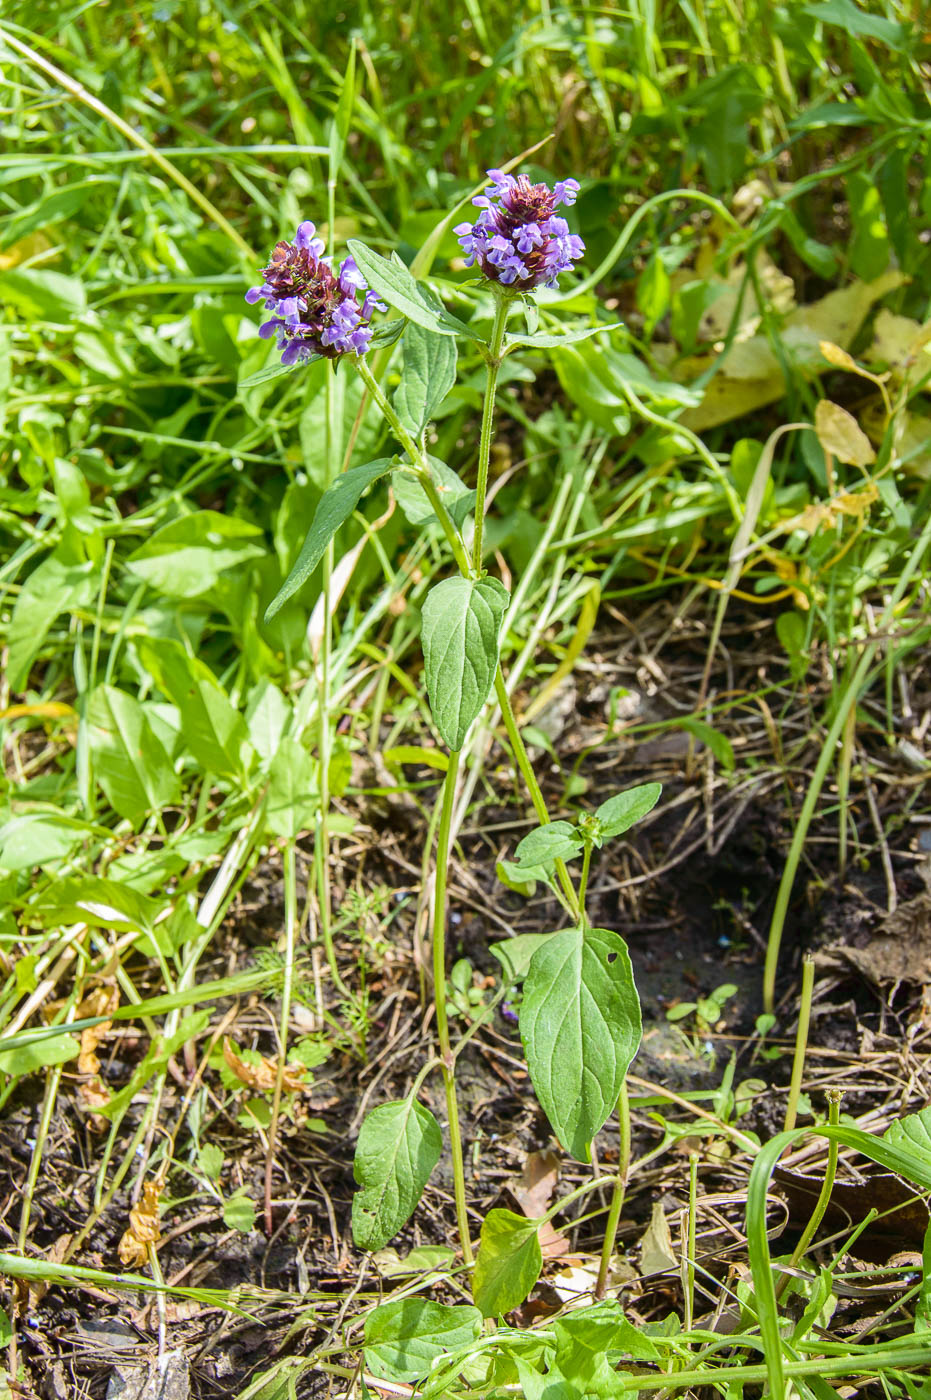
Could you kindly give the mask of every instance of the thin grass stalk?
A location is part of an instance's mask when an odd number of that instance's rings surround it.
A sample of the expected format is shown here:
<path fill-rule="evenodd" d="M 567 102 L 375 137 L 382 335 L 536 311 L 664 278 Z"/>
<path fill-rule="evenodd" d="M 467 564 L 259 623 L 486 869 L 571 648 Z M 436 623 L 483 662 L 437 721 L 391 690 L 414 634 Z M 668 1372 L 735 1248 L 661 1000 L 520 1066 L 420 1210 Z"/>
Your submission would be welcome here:
<path fill-rule="evenodd" d="M 605 1296 L 608 1282 L 611 1262 L 614 1252 L 618 1227 L 625 1197 L 631 1158 L 631 1122 L 628 1086 L 625 1080 L 618 1099 L 617 1108 L 620 1131 L 618 1169 L 615 1179 L 602 1248 L 598 1275 L 593 1295 L 598 1301 Z"/>
<path fill-rule="evenodd" d="M 775 999 L 775 983 L 780 946 L 791 894 L 807 836 L 824 781 L 834 760 L 836 747 L 847 723 L 848 716 L 866 687 L 870 670 L 880 643 L 878 638 L 870 638 L 865 643 L 858 663 L 850 672 L 837 702 L 834 718 L 826 736 L 796 824 L 778 892 L 769 932 L 764 970 L 763 997 L 765 1011 L 773 1013 Z M 929 515 L 878 624 L 877 631 L 881 634 L 891 631 L 899 605 L 920 567 L 931 542 L 931 515 Z"/>
<path fill-rule="evenodd" d="M 445 1091 L 454 1182 L 454 1192 L 458 1227 L 464 1263 L 468 1266 L 474 1263 L 469 1230 L 462 1145 L 455 1080 L 455 1058 L 452 1052 L 446 1006 L 446 901 L 452 818 L 460 756 L 459 751 L 452 751 L 441 794 L 441 810 L 437 841 L 433 926 L 433 971 L 436 1023 Z"/>
<path fill-rule="evenodd" d="M 546 824 L 550 820 L 547 807 L 518 727 L 500 665 L 495 674 L 495 693 L 515 759 L 528 790 L 534 809 L 541 824 Z M 561 859 L 556 861 L 556 872 L 571 914 L 577 920 L 581 918 L 581 907 L 565 862 Z"/>
<path fill-rule="evenodd" d="M 292 1002 L 297 926 L 296 842 L 292 839 L 285 845 L 283 866 L 285 913 L 285 945 L 279 1029 L 278 1060 L 268 1133 L 264 1183 L 264 1213 L 266 1233 L 270 1238 L 273 1230 L 272 1205 L 273 1179 L 284 1078 L 287 1061 L 288 1035 Z"/>
<path fill-rule="evenodd" d="M 127 140 L 146 154 L 217 226 L 246 258 L 254 262 L 255 255 L 249 245 L 209 199 L 156 147 L 144 136 L 82 85 L 4 28 L 0 28 L 0 40 L 48 76 L 68 93 L 100 116 Z"/>
<path fill-rule="evenodd" d="M 803 1233 L 792 1254 L 788 1270 L 794 1270 L 803 1258 L 820 1225 L 829 1204 L 836 1176 L 839 1148 L 838 1140 L 831 1138 L 828 1143 L 828 1155 L 824 1178 L 818 1199 Z M 829 1106 L 829 1126 L 836 1127 L 839 1123 L 839 1114 L 842 1091 L 829 1088 L 827 1095 Z M 791 1273 L 786 1271 L 776 1284 L 776 1298 L 780 1298 L 790 1282 Z"/>
<path fill-rule="evenodd" d="M 815 964 L 813 956 L 809 953 L 805 954 L 802 965 L 802 982 L 799 1013 L 790 1083 L 783 1130 L 790 1131 L 795 1127 L 799 1098 L 801 1090 L 808 1039 L 813 993 Z"/>

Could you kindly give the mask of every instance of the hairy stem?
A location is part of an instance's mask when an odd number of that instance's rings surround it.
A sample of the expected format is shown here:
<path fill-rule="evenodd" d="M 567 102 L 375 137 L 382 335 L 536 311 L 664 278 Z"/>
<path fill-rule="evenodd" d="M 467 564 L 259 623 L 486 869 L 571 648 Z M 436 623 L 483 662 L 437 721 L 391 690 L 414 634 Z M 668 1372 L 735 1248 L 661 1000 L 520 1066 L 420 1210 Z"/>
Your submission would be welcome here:
<path fill-rule="evenodd" d="M 494 322 L 487 360 L 487 376 L 481 428 L 476 491 L 475 518 L 472 559 L 474 574 L 479 575 L 482 569 L 484 516 L 488 482 L 491 444 L 497 380 L 502 360 L 502 348 L 510 304 L 509 296 L 498 293 Z"/>
<path fill-rule="evenodd" d="M 436 515 L 459 568 L 464 577 L 471 577 L 471 566 L 460 535 L 437 491 L 429 470 L 429 465 L 422 450 L 407 431 L 363 357 L 359 356 L 354 362 L 356 368 L 378 408 L 405 450 Z"/>

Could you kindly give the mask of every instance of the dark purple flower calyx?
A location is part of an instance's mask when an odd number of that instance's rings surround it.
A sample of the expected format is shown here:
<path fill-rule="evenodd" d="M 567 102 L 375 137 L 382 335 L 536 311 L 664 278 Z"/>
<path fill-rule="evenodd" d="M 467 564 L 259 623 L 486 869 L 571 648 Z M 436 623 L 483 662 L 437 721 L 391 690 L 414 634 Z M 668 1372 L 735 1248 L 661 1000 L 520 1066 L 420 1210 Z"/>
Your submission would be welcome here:
<path fill-rule="evenodd" d="M 282 241 L 275 245 L 269 264 L 262 272 L 263 285 L 249 289 L 245 299 L 252 305 L 262 300 L 271 317 L 261 325 L 259 333 L 265 339 L 275 334 L 283 365 L 320 356 L 335 359 L 344 354 L 364 355 L 373 335 L 369 323 L 374 309 L 387 310 L 366 283 L 352 257 L 347 257 L 336 272 L 324 252 L 324 245 L 312 222 L 306 221 L 299 226 L 293 243 Z M 360 305 L 357 295 L 360 291 L 367 293 Z"/>
<path fill-rule="evenodd" d="M 482 210 L 474 224 L 464 223 L 454 228 L 469 266 L 477 265 L 487 278 L 517 292 L 526 292 L 541 286 L 554 287 L 561 272 L 570 271 L 584 252 L 584 243 L 578 235 L 570 233 L 566 220 L 554 212 L 560 204 L 573 205 L 581 186 L 575 178 L 559 181 L 551 191 L 545 183 L 533 184 L 527 176 L 509 176 L 496 168 L 487 171 L 491 184 L 489 192 L 475 197 L 472 202 Z"/>

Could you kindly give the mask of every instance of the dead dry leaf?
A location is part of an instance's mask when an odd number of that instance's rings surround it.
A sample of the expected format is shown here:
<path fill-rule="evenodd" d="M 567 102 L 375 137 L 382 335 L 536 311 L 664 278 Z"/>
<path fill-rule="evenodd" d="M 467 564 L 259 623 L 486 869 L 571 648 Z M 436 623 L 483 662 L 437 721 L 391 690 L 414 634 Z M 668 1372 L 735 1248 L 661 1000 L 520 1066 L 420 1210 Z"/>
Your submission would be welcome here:
<path fill-rule="evenodd" d="M 523 1213 L 529 1218 L 537 1218 L 545 1213 L 551 1201 L 559 1177 L 559 1157 L 553 1151 L 535 1151 L 527 1155 L 519 1182 L 510 1189 L 517 1200 Z"/>
<path fill-rule="evenodd" d="M 816 968 L 835 970 L 846 967 L 853 967 L 875 985 L 880 986 L 900 982 L 931 987 L 931 861 L 926 860 L 918 868 L 926 884 L 926 889 L 885 917 L 869 940 L 862 947 L 841 943 L 828 945 L 816 954 Z"/>
<path fill-rule="evenodd" d="M 529 1153 L 525 1161 L 519 1183 L 511 1187 L 511 1192 L 526 1218 L 535 1219 L 544 1215 L 549 1206 L 558 1181 L 559 1161 L 557 1154 L 551 1151 L 537 1151 Z M 554 1227 L 550 1221 L 546 1221 L 539 1227 L 538 1236 L 543 1259 L 552 1259 L 564 1256 L 569 1250 L 569 1240 Z"/>
<path fill-rule="evenodd" d="M 855 281 L 849 286 L 830 293 L 815 303 L 795 308 L 786 315 L 779 335 L 787 357 L 798 369 L 815 374 L 826 369 L 821 344 L 826 341 L 842 349 L 850 344 L 874 303 L 906 280 L 900 271 L 892 269 L 870 282 Z M 696 432 L 731 421 L 781 398 L 785 392 L 785 377 L 766 336 L 759 333 L 733 345 L 706 387 L 702 403 L 683 412 L 677 421 Z M 717 356 L 696 356 L 682 361 L 676 376 L 686 383 L 716 364 Z"/>
<path fill-rule="evenodd" d="M 823 525 L 833 528 L 841 517 L 860 519 L 866 516 L 879 495 L 877 486 L 871 482 L 859 491 L 837 493 L 827 501 L 812 503 L 797 517 L 782 523 L 782 528 L 789 530 L 800 529 L 812 535 Z"/>
<path fill-rule="evenodd" d="M 141 1200 L 130 1210 L 130 1224 L 119 1242 L 118 1253 L 121 1263 L 128 1267 L 139 1267 L 147 1262 L 150 1245 L 156 1245 L 161 1237 L 159 1218 L 159 1199 L 164 1182 L 158 1177 L 144 1183 Z"/>
<path fill-rule="evenodd" d="M 841 463 L 865 467 L 875 461 L 876 455 L 871 443 L 853 416 L 842 407 L 828 400 L 820 400 L 815 409 L 815 431 L 822 448 Z"/>
<path fill-rule="evenodd" d="M 263 1092 L 274 1092 L 278 1070 L 277 1061 L 263 1057 L 258 1064 L 248 1064 L 237 1054 L 229 1038 L 224 1038 L 223 1053 L 225 1062 L 236 1077 L 245 1087 Z M 286 1065 L 283 1078 L 283 1089 L 290 1092 L 300 1091 L 308 1087 L 305 1067 Z"/>
<path fill-rule="evenodd" d="M 872 1209 L 882 1213 L 858 1234 L 855 1250 L 856 1257 L 875 1263 L 887 1264 L 893 1251 L 910 1245 L 920 1250 L 929 1221 L 928 1206 L 914 1187 L 892 1173 L 878 1172 L 854 1181 L 835 1180 L 822 1225 L 823 1233 L 847 1232 L 861 1224 Z M 823 1180 L 777 1166 L 773 1177 L 786 1197 L 792 1226 L 801 1229 L 810 1217 L 821 1190 Z"/>
<path fill-rule="evenodd" d="M 644 1277 L 678 1268 L 679 1262 L 674 1252 L 671 1234 L 661 1200 L 653 1203 L 651 1221 L 641 1240 L 640 1275 Z"/>

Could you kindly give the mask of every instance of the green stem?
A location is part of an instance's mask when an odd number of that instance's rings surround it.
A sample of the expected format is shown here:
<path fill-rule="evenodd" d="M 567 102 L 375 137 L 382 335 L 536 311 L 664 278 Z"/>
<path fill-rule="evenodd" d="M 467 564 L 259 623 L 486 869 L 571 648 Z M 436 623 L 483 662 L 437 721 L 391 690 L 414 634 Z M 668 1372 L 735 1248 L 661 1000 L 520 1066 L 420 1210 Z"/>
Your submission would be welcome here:
<path fill-rule="evenodd" d="M 619 1121 L 620 1135 L 618 1168 L 606 1225 L 598 1276 L 594 1292 L 595 1300 L 604 1298 L 607 1286 L 611 1260 L 613 1256 L 620 1216 L 624 1201 L 631 1156 L 631 1125 L 628 1089 L 626 1079 L 619 1096 L 617 1105 Z"/>
<path fill-rule="evenodd" d="M 584 919 L 585 916 L 585 904 L 591 859 L 592 847 L 591 842 L 587 841 L 584 846 L 582 870 L 577 898 Z"/>
<path fill-rule="evenodd" d="M 813 956 L 808 952 L 804 957 L 802 967 L 802 983 L 798 1023 L 791 1076 L 783 1131 L 793 1130 L 796 1123 L 797 1111 L 803 1075 L 811 1013 L 815 966 Z"/>
<path fill-rule="evenodd" d="M 452 1052 L 446 1006 L 446 899 L 452 820 L 460 757 L 459 751 L 450 752 L 449 766 L 443 784 L 441 813 L 438 831 L 434 899 L 433 936 L 433 968 L 436 1021 L 445 1090 L 453 1171 L 456 1212 L 464 1263 L 469 1267 L 473 1262 L 467 1211 L 464 1168 L 455 1079 L 455 1058 Z"/>
<path fill-rule="evenodd" d="M 839 1147 L 839 1141 L 832 1137 L 828 1143 L 828 1156 L 823 1183 L 814 1210 L 802 1235 L 792 1254 L 788 1267 L 789 1271 L 794 1270 L 804 1256 L 823 1218 L 830 1200 L 836 1175 Z M 839 1122 L 839 1112 L 842 1093 L 837 1089 L 827 1091 L 829 1103 L 829 1124 L 836 1127 Z M 792 1272 L 785 1272 L 776 1283 L 776 1298 L 780 1298 L 790 1282 Z"/>
<path fill-rule="evenodd" d="M 516 721 L 501 669 L 499 664 L 495 679 L 495 693 L 515 759 L 528 790 L 534 809 L 541 824 L 546 824 L 550 819 L 546 805 Z M 580 920 L 583 912 L 564 861 L 558 860 L 556 864 L 557 873 L 573 919 Z"/>
<path fill-rule="evenodd" d="M 695 1273 L 696 1222 L 698 1156 L 694 1151 L 689 1154 L 689 1197 L 686 1253 L 684 1275 L 684 1307 L 683 1330 L 688 1333 L 692 1329 L 694 1317 Z"/>
<path fill-rule="evenodd" d="M 332 933 L 332 902 L 330 882 L 329 773 L 331 752 L 330 679 L 332 648 L 332 574 L 334 562 L 334 545 L 332 540 L 328 543 L 323 560 L 322 596 L 323 608 L 323 631 L 320 643 L 318 678 L 318 727 L 319 804 L 314 855 L 316 874 L 319 926 L 327 962 L 334 985 L 343 997 L 349 994 L 339 973 Z M 330 363 L 326 378 L 326 458 L 327 484 L 331 485 L 338 453 L 338 407 L 334 367 Z"/>
<path fill-rule="evenodd" d="M 460 571 L 464 577 L 472 577 L 471 566 L 460 535 L 437 491 L 430 472 L 427 460 L 422 450 L 407 431 L 363 357 L 359 355 L 353 362 L 374 401 L 395 435 L 404 448 L 422 486 L 440 523 Z"/>
<path fill-rule="evenodd" d="M 502 358 L 502 349 L 511 300 L 506 294 L 498 293 L 490 346 L 487 356 L 487 377 L 480 436 L 472 561 L 473 572 L 478 576 L 482 569 L 484 516 L 488 481 L 496 386 Z"/>
<path fill-rule="evenodd" d="M 41 1166 L 62 1075 L 63 1066 L 59 1064 L 48 1071 L 44 1098 L 26 1182 L 23 1189 L 19 1227 L 17 1235 L 17 1250 L 25 1253 L 36 1184 Z M 69 1011 L 69 1019 L 73 1019 L 73 1005 Z"/>

